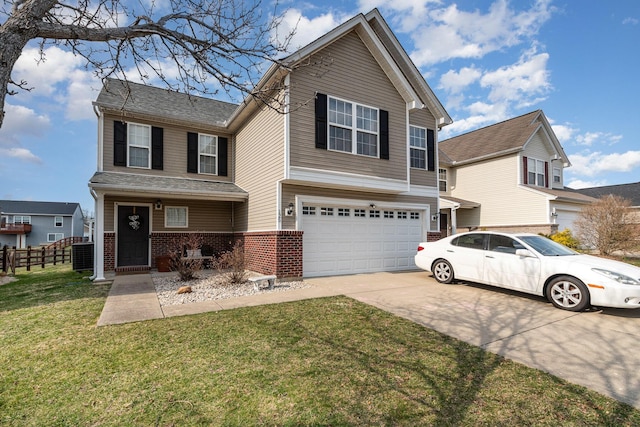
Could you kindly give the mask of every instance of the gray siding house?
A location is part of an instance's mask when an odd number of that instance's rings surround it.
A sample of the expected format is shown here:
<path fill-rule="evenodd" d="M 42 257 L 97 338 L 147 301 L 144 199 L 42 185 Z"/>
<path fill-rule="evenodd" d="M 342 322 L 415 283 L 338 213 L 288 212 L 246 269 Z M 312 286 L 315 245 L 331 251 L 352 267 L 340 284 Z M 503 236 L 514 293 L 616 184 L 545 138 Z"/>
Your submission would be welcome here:
<path fill-rule="evenodd" d="M 0 200 L 0 247 L 5 245 L 20 248 L 24 248 L 28 246 L 37 246 L 50 244 L 62 239 L 72 237 L 83 237 L 84 231 L 84 216 L 78 203 Z"/>

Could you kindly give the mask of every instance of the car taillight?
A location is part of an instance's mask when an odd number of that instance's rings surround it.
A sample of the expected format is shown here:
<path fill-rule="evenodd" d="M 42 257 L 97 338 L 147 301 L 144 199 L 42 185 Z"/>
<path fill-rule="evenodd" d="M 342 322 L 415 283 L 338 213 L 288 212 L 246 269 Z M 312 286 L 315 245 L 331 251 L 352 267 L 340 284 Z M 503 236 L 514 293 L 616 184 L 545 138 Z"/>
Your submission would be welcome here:
<path fill-rule="evenodd" d="M 424 247 L 420 245 L 419 245 L 417 249 L 418 252 L 422 251 L 423 249 L 424 251 Z"/>

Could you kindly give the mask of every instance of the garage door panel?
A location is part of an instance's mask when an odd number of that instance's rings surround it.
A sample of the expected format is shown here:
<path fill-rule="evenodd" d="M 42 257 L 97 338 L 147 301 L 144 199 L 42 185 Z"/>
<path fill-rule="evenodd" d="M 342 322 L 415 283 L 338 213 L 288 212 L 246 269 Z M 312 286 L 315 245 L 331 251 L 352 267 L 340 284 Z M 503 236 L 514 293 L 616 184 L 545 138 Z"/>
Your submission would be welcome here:
<path fill-rule="evenodd" d="M 413 260 L 418 243 L 424 240 L 421 221 L 422 213 L 409 216 L 408 210 L 394 211 L 390 210 L 380 211 L 378 217 L 365 208 L 363 217 L 361 208 L 353 208 L 333 207 L 334 215 L 320 215 L 319 212 L 331 212 L 330 206 L 315 206 L 316 215 L 302 215 L 304 271 L 304 275 L 308 277 L 328 275 L 397 270 L 402 269 L 415 268 Z M 349 216 L 341 216 L 336 213 L 347 211 Z M 360 209 L 357 217 L 355 209 Z"/>

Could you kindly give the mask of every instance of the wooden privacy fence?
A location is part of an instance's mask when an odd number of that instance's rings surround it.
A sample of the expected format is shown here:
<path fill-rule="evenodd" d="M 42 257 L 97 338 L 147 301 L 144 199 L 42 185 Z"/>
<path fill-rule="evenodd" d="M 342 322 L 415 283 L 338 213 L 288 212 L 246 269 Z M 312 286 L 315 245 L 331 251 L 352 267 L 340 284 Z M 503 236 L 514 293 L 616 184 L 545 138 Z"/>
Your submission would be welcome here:
<path fill-rule="evenodd" d="M 72 257 L 71 244 L 84 241 L 82 237 L 70 237 L 54 243 L 50 245 L 36 248 L 29 246 L 24 249 L 18 249 L 14 247 L 3 246 L 1 250 L 2 271 L 6 273 L 10 271 L 15 274 L 15 268 L 26 267 L 27 271 L 30 271 L 32 266 L 40 266 L 44 269 L 47 264 L 55 265 L 61 263 L 72 262 Z"/>

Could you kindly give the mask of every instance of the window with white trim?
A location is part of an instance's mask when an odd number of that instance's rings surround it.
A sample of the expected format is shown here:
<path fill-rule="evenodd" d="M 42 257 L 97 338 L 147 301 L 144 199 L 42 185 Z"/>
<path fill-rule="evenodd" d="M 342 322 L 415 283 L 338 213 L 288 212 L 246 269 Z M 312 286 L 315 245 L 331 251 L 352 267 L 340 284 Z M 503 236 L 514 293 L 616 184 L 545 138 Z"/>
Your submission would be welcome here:
<path fill-rule="evenodd" d="M 218 140 L 217 136 L 203 134 L 199 134 L 198 138 L 199 144 L 199 173 L 217 175 Z"/>
<path fill-rule="evenodd" d="M 15 215 L 13 218 L 13 223 L 16 224 L 31 224 L 31 216 Z"/>
<path fill-rule="evenodd" d="M 379 218 L 380 216 L 380 211 L 378 210 L 370 210 L 369 213 L 369 217 L 372 218 Z"/>
<path fill-rule="evenodd" d="M 553 182 L 556 183 L 560 183 L 561 181 L 561 169 L 559 168 L 555 168 L 554 166 L 553 171 Z"/>
<path fill-rule="evenodd" d="M 439 187 L 439 191 L 447 192 L 447 170 L 442 168 L 438 168 Z"/>
<path fill-rule="evenodd" d="M 403 211 L 399 211 L 398 213 L 397 211 L 397 218 L 400 219 L 407 219 L 407 212 Z"/>
<path fill-rule="evenodd" d="M 320 210 L 320 215 L 323 216 L 332 216 L 334 215 L 334 211 L 332 207 L 321 207 Z"/>
<path fill-rule="evenodd" d="M 530 185 L 534 185 L 538 186 L 545 187 L 545 162 L 541 160 L 531 158 L 527 158 L 527 168 L 528 176 L 527 183 Z"/>
<path fill-rule="evenodd" d="M 329 111 L 329 138 L 328 149 L 338 151 L 374 157 L 379 157 L 379 110 L 374 108 L 335 98 L 329 97 L 328 105 Z M 353 145 L 354 133 L 356 143 Z"/>
<path fill-rule="evenodd" d="M 395 218 L 394 217 L 394 212 L 392 211 L 384 211 L 383 214 L 384 218 L 391 219 Z"/>
<path fill-rule="evenodd" d="M 410 164 L 411 168 L 426 169 L 427 167 L 426 132 L 426 128 L 414 126 L 410 126 Z"/>
<path fill-rule="evenodd" d="M 302 211 L 303 215 L 315 215 L 316 213 L 316 208 L 312 206 L 303 206 L 303 210 Z"/>
<path fill-rule="evenodd" d="M 128 167 L 136 167 L 150 169 L 151 130 L 151 126 L 131 123 L 128 123 L 127 128 L 128 160 Z"/>
<path fill-rule="evenodd" d="M 47 236 L 47 242 L 49 243 L 56 242 L 56 241 L 64 239 L 64 233 L 48 233 Z"/>
<path fill-rule="evenodd" d="M 61 216 L 55 216 L 54 219 L 54 227 L 63 227 L 63 217 Z"/>
<path fill-rule="evenodd" d="M 188 227 L 188 207 L 165 206 L 165 228 L 184 228 Z"/>
<path fill-rule="evenodd" d="M 420 213 L 418 212 L 411 212 L 410 215 L 410 219 L 420 219 Z"/>
<path fill-rule="evenodd" d="M 350 215 L 350 208 L 338 208 L 338 216 L 343 217 L 349 217 Z"/>

